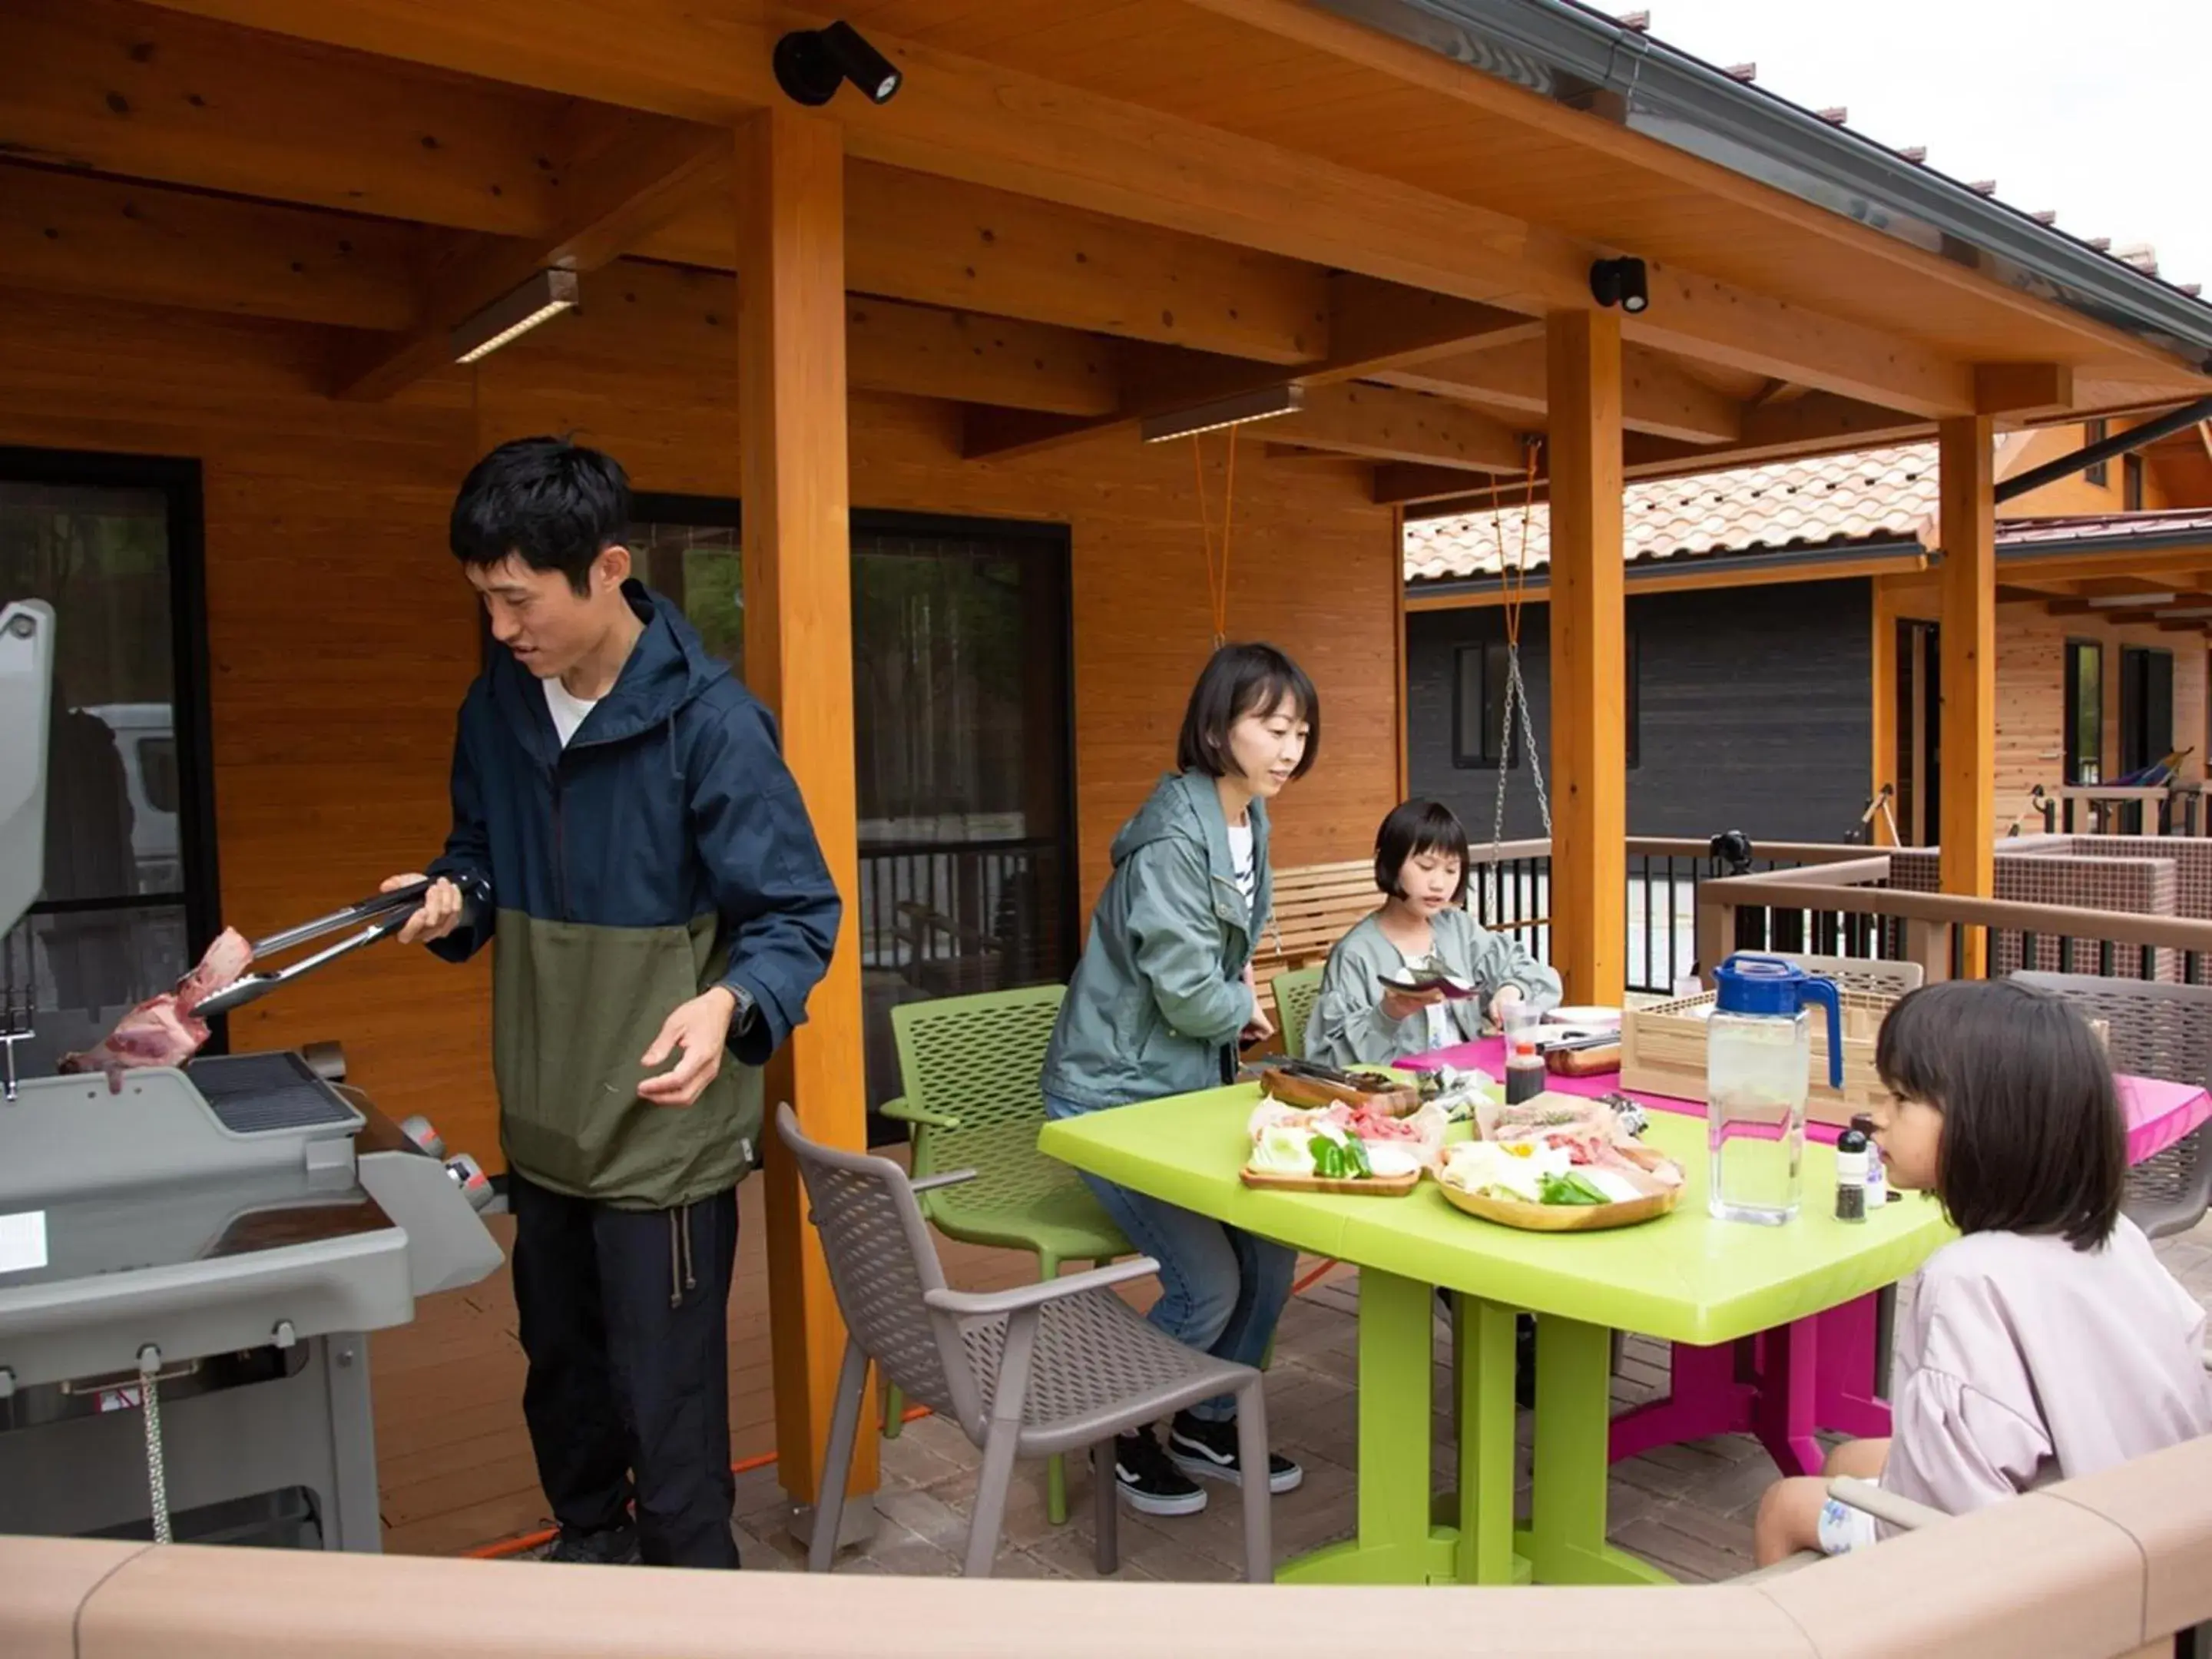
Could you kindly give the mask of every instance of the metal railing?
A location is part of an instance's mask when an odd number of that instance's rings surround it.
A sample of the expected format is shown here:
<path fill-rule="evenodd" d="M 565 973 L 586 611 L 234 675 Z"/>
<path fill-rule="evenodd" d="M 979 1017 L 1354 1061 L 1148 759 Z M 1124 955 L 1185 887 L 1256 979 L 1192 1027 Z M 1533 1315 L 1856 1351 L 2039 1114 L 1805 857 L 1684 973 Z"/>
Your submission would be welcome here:
<path fill-rule="evenodd" d="M 1060 846 L 1048 837 L 947 842 L 920 841 L 865 845 L 860 855 L 860 924 L 863 963 L 869 969 L 896 970 L 934 995 L 1002 988 L 1062 977 L 1073 964 L 1066 957 L 1066 872 Z"/>
<path fill-rule="evenodd" d="M 1665 995 L 1704 963 L 1697 945 L 1698 899 L 1704 884 L 1728 874 L 1713 858 L 1710 842 L 1684 838 L 1631 836 L 1627 842 L 1626 946 L 1628 989 Z M 1468 905 L 1484 927 L 1511 936 L 1539 957 L 1548 957 L 1551 926 L 1551 842 L 1538 838 L 1474 848 Z M 1754 943 L 1747 923 L 1744 947 L 1867 957 L 1882 955 L 1886 932 L 1877 922 L 1847 912 L 1810 908 L 1773 910 Z M 1761 843 L 1748 863 L 1755 875 L 1866 861 L 1866 848 L 1831 843 Z"/>

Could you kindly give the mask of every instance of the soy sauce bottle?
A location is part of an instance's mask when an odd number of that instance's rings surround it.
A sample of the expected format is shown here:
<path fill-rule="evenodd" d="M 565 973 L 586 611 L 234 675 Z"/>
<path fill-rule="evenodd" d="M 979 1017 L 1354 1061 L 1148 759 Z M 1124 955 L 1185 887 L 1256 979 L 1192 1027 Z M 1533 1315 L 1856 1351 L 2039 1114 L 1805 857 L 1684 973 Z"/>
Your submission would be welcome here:
<path fill-rule="evenodd" d="M 1868 1167 L 1871 1150 L 1867 1133 L 1860 1127 L 1864 1119 L 1856 1119 L 1839 1135 L 1836 1144 L 1837 1191 L 1835 1215 L 1839 1221 L 1863 1222 L 1866 1219 Z"/>

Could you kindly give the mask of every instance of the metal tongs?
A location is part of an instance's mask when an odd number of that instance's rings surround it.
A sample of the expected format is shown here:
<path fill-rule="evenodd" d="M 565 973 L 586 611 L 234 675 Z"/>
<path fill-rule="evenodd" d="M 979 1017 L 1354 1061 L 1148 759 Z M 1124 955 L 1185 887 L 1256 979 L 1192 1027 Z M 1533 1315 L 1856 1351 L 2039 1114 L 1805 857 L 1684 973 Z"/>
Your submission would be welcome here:
<path fill-rule="evenodd" d="M 230 986 L 204 999 L 191 1011 L 202 1019 L 224 1014 L 258 1000 L 331 963 L 399 932 L 418 908 L 432 883 L 428 878 L 369 898 L 254 942 L 252 958 L 256 962 L 347 928 L 359 928 L 351 936 L 277 970 L 245 975 Z"/>

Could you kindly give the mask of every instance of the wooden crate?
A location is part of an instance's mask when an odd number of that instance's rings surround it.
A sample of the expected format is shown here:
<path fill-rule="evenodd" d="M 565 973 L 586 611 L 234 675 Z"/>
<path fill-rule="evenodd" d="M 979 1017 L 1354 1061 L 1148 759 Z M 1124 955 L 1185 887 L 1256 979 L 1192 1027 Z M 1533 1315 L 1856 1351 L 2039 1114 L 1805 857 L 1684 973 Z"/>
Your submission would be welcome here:
<path fill-rule="evenodd" d="M 1706 1100 L 1707 1013 L 1717 1005 L 1716 993 L 1708 993 L 1623 1012 L 1621 1078 L 1623 1089 L 1699 1102 Z M 1844 1084 L 1840 1090 L 1828 1085 L 1827 1024 L 1823 1009 L 1808 1006 L 1811 1073 L 1807 1109 L 1809 1120 L 1841 1127 L 1887 1096 L 1875 1068 L 1875 1043 L 1882 1021 L 1897 998 L 1886 994 L 1842 989 L 1839 997 L 1844 1047 Z"/>

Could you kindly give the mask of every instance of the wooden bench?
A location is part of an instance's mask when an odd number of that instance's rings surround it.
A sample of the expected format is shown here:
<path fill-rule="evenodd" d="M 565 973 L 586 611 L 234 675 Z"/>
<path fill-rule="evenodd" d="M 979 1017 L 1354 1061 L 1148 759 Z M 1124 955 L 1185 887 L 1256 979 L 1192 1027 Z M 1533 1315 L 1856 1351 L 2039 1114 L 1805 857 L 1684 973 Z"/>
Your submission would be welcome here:
<path fill-rule="evenodd" d="M 1382 900 L 1376 887 L 1371 858 L 1280 869 L 1275 872 L 1272 916 L 1262 929 L 1253 963 L 1261 1008 L 1272 1019 L 1275 1014 L 1271 981 L 1278 974 L 1322 964 L 1338 940 L 1356 923 L 1377 908 Z"/>

